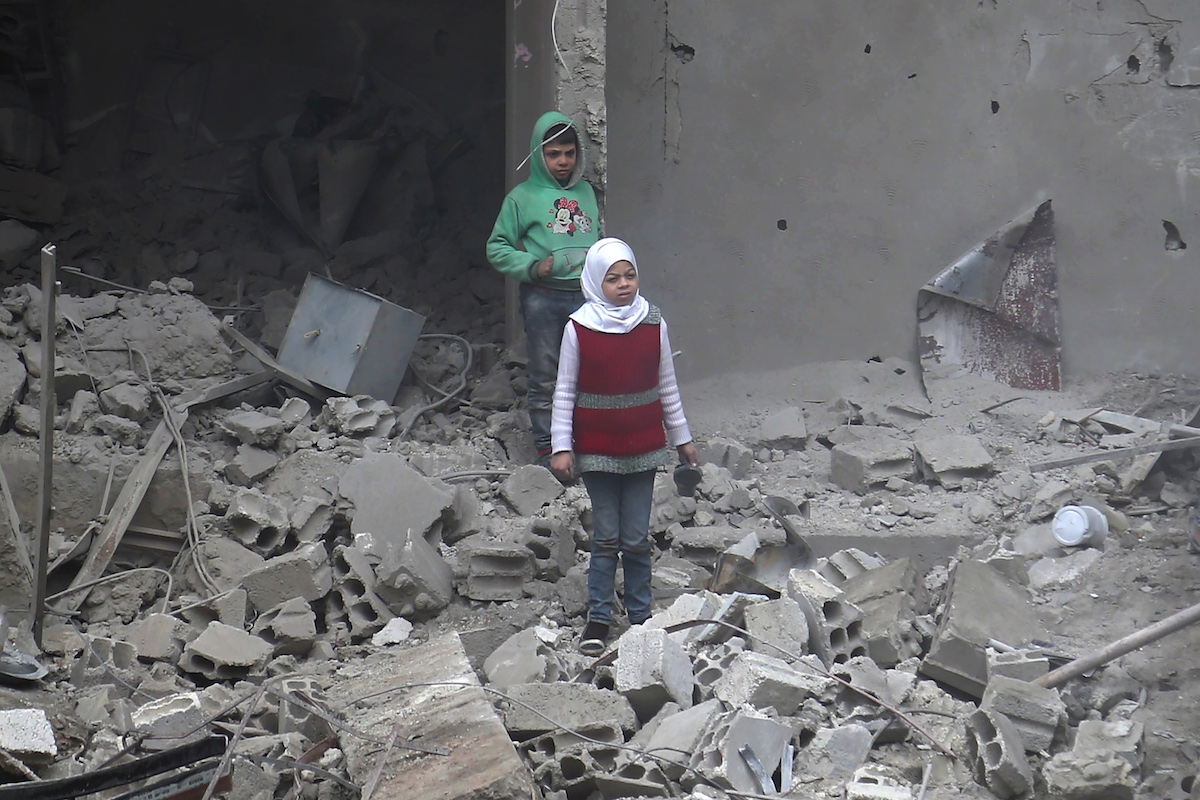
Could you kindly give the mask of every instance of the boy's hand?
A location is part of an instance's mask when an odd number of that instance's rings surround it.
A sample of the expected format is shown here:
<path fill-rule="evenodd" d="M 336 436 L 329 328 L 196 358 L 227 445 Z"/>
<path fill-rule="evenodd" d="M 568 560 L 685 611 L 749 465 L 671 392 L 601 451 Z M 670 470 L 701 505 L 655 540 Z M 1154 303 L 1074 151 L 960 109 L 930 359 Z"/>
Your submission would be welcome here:
<path fill-rule="evenodd" d="M 561 479 L 568 481 L 573 481 L 576 479 L 573 455 L 570 451 L 562 451 L 553 455 L 550 462 L 551 470 Z"/>
<path fill-rule="evenodd" d="M 677 447 L 677 452 L 681 460 L 693 465 L 700 465 L 700 458 L 698 452 L 694 444 L 690 442 Z"/>
<path fill-rule="evenodd" d="M 555 260 L 553 255 L 550 255 L 537 264 L 537 277 L 543 279 L 550 276 L 552 274 Z"/>

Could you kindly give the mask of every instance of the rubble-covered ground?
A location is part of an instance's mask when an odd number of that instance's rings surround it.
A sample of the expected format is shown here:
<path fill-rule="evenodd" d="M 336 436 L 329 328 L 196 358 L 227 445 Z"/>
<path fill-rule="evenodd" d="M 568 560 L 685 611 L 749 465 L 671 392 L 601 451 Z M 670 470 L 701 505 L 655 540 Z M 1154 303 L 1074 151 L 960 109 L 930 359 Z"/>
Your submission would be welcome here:
<path fill-rule="evenodd" d="M 1142 375 L 1078 382 L 1062 393 L 1021 392 L 979 379 L 934 383 L 928 400 L 913 365 L 896 360 L 826 363 L 768 374 L 724 376 L 685 385 L 685 406 L 702 445 L 704 479 L 694 497 L 679 497 L 667 472 L 660 475 L 653 515 L 656 616 L 642 627 L 617 626 L 608 656 L 595 663 L 575 651 L 586 608 L 589 505 L 582 485 L 564 486 L 530 460 L 521 358 L 485 339 L 474 343 L 466 390 L 430 412 L 457 384 L 465 354 L 445 339 L 420 343 L 406 384 L 391 403 L 364 397 L 317 400 L 276 381 L 189 410 L 178 445 L 169 450 L 102 584 L 54 599 L 40 654 L 24 626 L 10 630 L 6 655 L 33 654 L 48 674 L 0 689 L 0 772 L 10 781 L 66 777 L 99 768 L 131 744 L 135 754 L 170 746 L 206 730 L 238 735 L 232 797 L 352 798 L 387 754 L 376 791 L 406 797 L 557 797 L 762 796 L 880 798 L 990 797 L 1189 797 L 1198 771 L 1196 628 L 1187 628 L 1052 690 L 1031 683 L 1050 669 L 1198 602 L 1197 557 L 1188 552 L 1197 462 L 1187 449 L 1140 461 L 1117 456 L 1035 473 L 1030 465 L 1152 441 L 1159 422 L 1189 423 L 1196 392 L 1184 377 Z M 65 591 L 126 478 L 142 460 L 167 404 L 260 367 L 222 339 L 219 319 L 179 279 L 142 292 L 60 298 L 51 593 Z M 28 537 L 37 495 L 41 324 L 37 289 L 19 285 L 0 302 L 0 456 Z M 819 559 L 776 580 L 708 586 L 722 554 L 788 558 L 785 533 L 762 506 L 764 497 L 786 497 L 808 513 L 789 519 Z M 1101 544 L 1064 550 L 1050 534 L 1051 517 L 1072 502 L 1100 507 L 1111 530 Z M 32 591 L 8 530 L 0 554 L 5 602 L 20 615 Z M 411 732 L 461 715 L 472 724 L 431 733 Z M 478 681 L 487 695 L 450 701 Z M 412 683 L 460 687 L 421 692 Z"/>

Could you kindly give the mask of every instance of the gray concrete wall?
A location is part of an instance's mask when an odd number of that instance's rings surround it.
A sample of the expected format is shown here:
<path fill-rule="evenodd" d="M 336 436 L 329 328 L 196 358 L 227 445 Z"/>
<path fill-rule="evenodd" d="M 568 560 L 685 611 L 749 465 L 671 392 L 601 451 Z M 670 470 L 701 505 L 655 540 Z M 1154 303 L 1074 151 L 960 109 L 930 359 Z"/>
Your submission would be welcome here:
<path fill-rule="evenodd" d="M 645 290 L 668 314 L 684 376 L 831 359 L 915 354 L 915 293 L 942 267 L 1042 197 L 1055 200 L 1066 373 L 1200 367 L 1196 342 L 1200 233 L 1200 85 L 1200 5 L 1186 0 L 1114 0 L 1062 3 L 1022 0 L 799 3 L 779 0 L 609 0 L 607 51 L 608 152 L 608 232 L 628 238 L 639 255 Z M 1172 222 L 1192 249 L 1167 249 L 1163 220 Z"/>

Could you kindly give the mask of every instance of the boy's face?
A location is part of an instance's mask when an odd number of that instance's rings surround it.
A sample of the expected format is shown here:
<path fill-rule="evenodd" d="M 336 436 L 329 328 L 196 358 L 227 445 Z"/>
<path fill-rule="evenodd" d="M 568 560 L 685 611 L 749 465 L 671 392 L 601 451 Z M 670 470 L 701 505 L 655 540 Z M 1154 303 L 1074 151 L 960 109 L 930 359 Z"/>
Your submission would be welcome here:
<path fill-rule="evenodd" d="M 550 142 L 542 147 L 545 163 L 553 177 L 560 182 L 568 179 L 574 170 L 577 157 L 577 149 L 575 144 L 567 144 L 556 142 Z"/>
<path fill-rule="evenodd" d="M 606 273 L 602 285 L 602 290 L 607 301 L 616 306 L 627 306 L 637 297 L 639 283 L 637 271 L 630 261 L 618 261 L 611 266 Z"/>

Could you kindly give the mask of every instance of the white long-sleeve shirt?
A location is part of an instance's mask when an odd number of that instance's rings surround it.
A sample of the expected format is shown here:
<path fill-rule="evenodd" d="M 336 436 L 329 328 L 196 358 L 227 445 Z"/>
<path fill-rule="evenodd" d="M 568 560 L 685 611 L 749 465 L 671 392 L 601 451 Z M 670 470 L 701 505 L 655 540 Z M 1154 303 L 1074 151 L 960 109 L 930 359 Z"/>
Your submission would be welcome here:
<path fill-rule="evenodd" d="M 551 425 L 552 449 L 554 453 L 573 450 L 573 414 L 576 400 L 579 369 L 579 344 L 574 324 L 568 323 L 565 328 L 560 350 L 559 366 L 553 402 Z M 659 324 L 660 332 L 659 396 L 663 406 L 665 427 L 668 443 L 675 447 L 692 441 L 692 435 L 683 411 L 682 403 L 674 368 L 666 321 L 662 319 Z"/>

